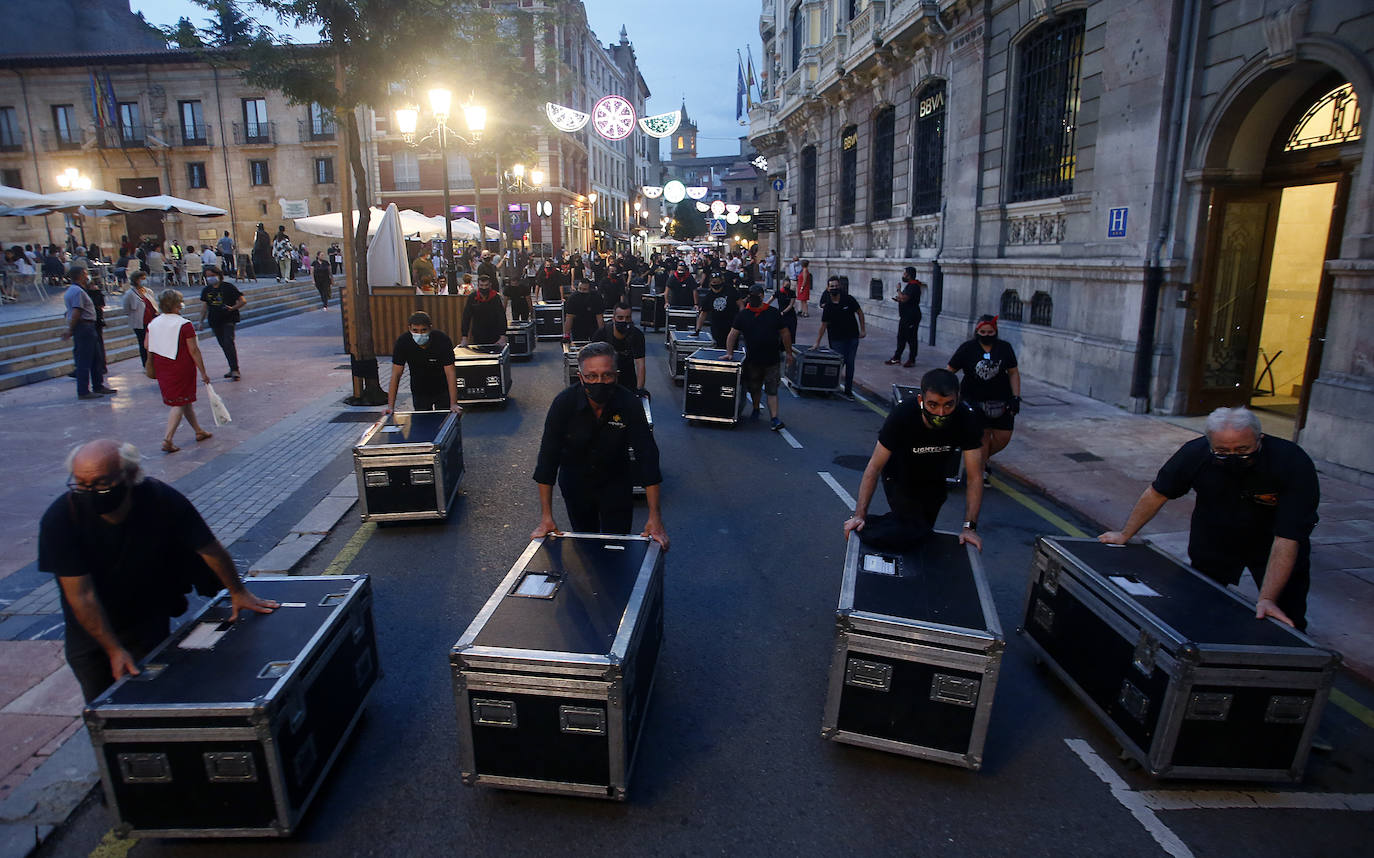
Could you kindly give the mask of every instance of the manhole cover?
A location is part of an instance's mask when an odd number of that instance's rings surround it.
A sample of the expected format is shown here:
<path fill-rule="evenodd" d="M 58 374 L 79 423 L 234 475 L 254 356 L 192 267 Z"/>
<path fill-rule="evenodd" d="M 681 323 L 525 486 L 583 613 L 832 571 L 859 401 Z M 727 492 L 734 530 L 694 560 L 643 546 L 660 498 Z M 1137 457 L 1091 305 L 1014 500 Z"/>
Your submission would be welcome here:
<path fill-rule="evenodd" d="M 858 471 L 863 471 L 866 467 L 870 457 L 859 455 L 841 455 L 836 457 L 831 461 L 835 465 L 845 468 Z"/>
<path fill-rule="evenodd" d="M 1067 457 L 1077 462 L 1083 463 L 1090 462 L 1103 461 L 1103 458 L 1089 452 L 1084 451 L 1064 454 Z"/>
<path fill-rule="evenodd" d="M 370 423 L 374 422 L 381 416 L 380 412 L 354 411 L 340 413 L 334 416 L 329 422 L 334 424 L 349 423 Z"/>

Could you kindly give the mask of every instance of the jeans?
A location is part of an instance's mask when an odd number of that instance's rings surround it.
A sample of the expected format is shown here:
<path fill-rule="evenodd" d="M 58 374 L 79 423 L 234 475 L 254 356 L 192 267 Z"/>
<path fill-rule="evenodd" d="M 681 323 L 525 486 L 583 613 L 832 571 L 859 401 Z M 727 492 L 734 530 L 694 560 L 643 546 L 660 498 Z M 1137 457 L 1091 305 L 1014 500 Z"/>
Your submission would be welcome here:
<path fill-rule="evenodd" d="M 228 322 L 212 326 L 212 330 L 221 348 L 228 363 L 229 372 L 238 372 L 239 368 L 235 337 L 236 323 Z"/>
<path fill-rule="evenodd" d="M 146 366 L 148 358 L 148 353 L 146 347 L 146 329 L 140 328 L 136 328 L 134 331 L 138 343 L 141 363 Z"/>
<path fill-rule="evenodd" d="M 832 336 L 829 339 L 829 347 L 843 357 L 845 364 L 845 394 L 852 394 L 853 381 L 855 373 L 857 352 L 859 344 L 859 338 L 838 339 Z"/>
<path fill-rule="evenodd" d="M 93 389 L 103 388 L 103 376 L 100 343 L 99 336 L 94 322 L 79 322 L 73 332 L 73 355 L 76 368 L 76 379 L 79 396 L 87 394 Z"/>

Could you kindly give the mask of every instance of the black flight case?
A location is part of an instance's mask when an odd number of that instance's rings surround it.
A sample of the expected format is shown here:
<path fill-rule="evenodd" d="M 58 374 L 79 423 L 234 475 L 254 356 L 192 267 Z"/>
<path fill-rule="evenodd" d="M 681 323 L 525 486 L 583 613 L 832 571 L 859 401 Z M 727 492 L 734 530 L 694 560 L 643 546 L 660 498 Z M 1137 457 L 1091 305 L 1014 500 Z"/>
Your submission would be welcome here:
<path fill-rule="evenodd" d="M 691 329 L 681 330 L 669 328 L 667 332 L 667 346 L 665 352 L 670 375 L 675 383 L 681 384 L 684 380 L 687 356 L 702 348 L 710 348 L 714 346 L 713 336 L 705 331 L 698 333 Z"/>
<path fill-rule="evenodd" d="M 695 329 L 699 310 L 693 307 L 682 307 L 668 306 L 666 310 L 666 330 L 690 331 Z"/>
<path fill-rule="evenodd" d="M 1273 620 L 1256 620 L 1252 604 L 1154 547 L 1139 542 L 1117 547 L 1086 539 L 1040 537 L 1035 546 L 1021 632 L 1036 653 L 1120 742 L 1125 754 L 1160 777 L 1279 781 L 1300 781 L 1340 657 L 1292 628 Z"/>
<path fill-rule="evenodd" d="M 537 339 L 534 321 L 511 321 L 508 325 L 506 334 L 511 359 L 529 359 L 533 357 L 537 344 Z"/>
<path fill-rule="evenodd" d="M 367 429 L 353 450 L 362 521 L 372 521 L 442 519 L 446 517 L 464 470 L 461 428 L 461 415 L 446 411 L 401 412 L 388 415 Z"/>
<path fill-rule="evenodd" d="M 651 329 L 658 331 L 664 329 L 666 322 L 666 307 L 664 295 L 655 293 L 645 293 L 640 300 L 640 327 L 645 330 Z"/>
<path fill-rule="evenodd" d="M 255 595 L 282 603 L 273 614 L 241 613 L 238 621 L 230 624 L 231 598 L 223 591 L 144 659 L 138 675 L 122 678 L 85 709 L 84 714 L 116 832 L 126 837 L 254 837 L 291 835 L 319 789 L 363 711 L 370 692 L 380 676 L 371 607 L 372 593 L 368 577 L 361 576 L 261 577 L 249 581 Z"/>
<path fill-rule="evenodd" d="M 580 381 L 580 372 L 578 360 L 578 354 L 583 346 L 588 345 L 587 341 L 563 342 L 563 351 L 565 374 L 569 386 L 576 384 Z"/>
<path fill-rule="evenodd" d="M 979 769 L 1005 643 L 977 549 L 959 543 L 957 535 L 935 531 L 912 552 L 884 552 L 862 544 L 857 533 L 848 540 L 837 618 L 837 631 L 822 729 L 823 737 L 847 743 L 975 769 Z"/>
<path fill-rule="evenodd" d="M 946 484 L 955 485 L 962 483 L 965 473 L 963 451 L 956 450 L 950 456 L 946 477 Z M 891 403 L 894 408 L 907 399 L 919 396 L 920 392 L 920 385 L 902 385 L 894 383 L 892 387 Z M 972 408 L 965 403 L 961 402 L 958 407 L 965 408 Z"/>
<path fill-rule="evenodd" d="M 727 359 L 725 350 L 711 348 L 701 348 L 686 357 L 684 376 L 684 418 L 690 421 L 718 422 L 733 425 L 739 422 L 743 410 L 744 394 L 742 379 L 742 354 Z"/>
<path fill-rule="evenodd" d="M 834 393 L 841 390 L 844 366 L 843 357 L 838 353 L 826 347 L 800 348 L 795 350 L 795 360 L 787 370 L 786 375 L 789 385 L 795 390 L 820 393 Z"/>
<path fill-rule="evenodd" d="M 506 404 L 511 389 L 510 348 L 509 344 L 498 348 L 494 345 L 457 346 L 454 350 L 457 393 L 457 401 L 461 404 Z"/>
<path fill-rule="evenodd" d="M 563 328 L 564 322 L 562 302 L 554 303 L 539 302 L 533 305 L 533 315 L 537 337 L 544 340 L 559 339 L 563 336 Z"/>
<path fill-rule="evenodd" d="M 663 558 L 658 544 L 644 537 L 571 533 L 532 541 L 452 649 L 450 659 L 459 728 L 461 774 L 464 784 L 624 800 L 650 697 L 663 633 Z"/>
<path fill-rule="evenodd" d="M 628 300 L 632 307 L 640 304 L 644 296 L 650 293 L 651 289 L 650 284 L 642 282 L 637 283 L 631 282 L 629 286 Z M 640 327 L 644 327 L 643 322 Z"/>
<path fill-rule="evenodd" d="M 649 395 L 639 395 L 645 418 L 651 434 L 653 430 L 653 418 L 651 406 L 651 401 Z M 643 496 L 645 493 L 645 487 L 637 482 L 636 482 L 632 489 L 634 496 Z M 635 455 L 633 448 L 630 448 L 631 459 L 633 460 Z"/>

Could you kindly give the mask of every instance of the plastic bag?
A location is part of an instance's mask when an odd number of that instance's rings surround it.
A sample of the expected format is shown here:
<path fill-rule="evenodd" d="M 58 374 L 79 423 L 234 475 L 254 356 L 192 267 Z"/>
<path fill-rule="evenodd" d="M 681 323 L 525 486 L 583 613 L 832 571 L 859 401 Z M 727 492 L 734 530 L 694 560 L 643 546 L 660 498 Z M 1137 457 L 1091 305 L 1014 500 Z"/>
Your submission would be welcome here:
<path fill-rule="evenodd" d="M 212 385 L 206 383 L 205 388 L 215 426 L 225 425 L 233 420 L 222 398 L 215 391 Z"/>

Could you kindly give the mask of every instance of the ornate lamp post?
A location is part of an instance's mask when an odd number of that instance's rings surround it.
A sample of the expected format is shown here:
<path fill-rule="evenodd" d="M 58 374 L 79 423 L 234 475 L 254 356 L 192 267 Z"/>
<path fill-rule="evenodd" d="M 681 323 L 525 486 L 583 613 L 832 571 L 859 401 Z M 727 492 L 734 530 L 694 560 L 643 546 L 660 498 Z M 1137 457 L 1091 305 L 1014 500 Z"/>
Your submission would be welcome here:
<path fill-rule="evenodd" d="M 56 176 L 56 181 L 63 190 L 89 190 L 93 185 L 92 180 L 83 174 L 76 168 L 68 168 Z M 84 230 L 84 216 L 77 212 L 73 217 L 80 229 L 82 245 L 86 246 L 87 242 Z"/>

